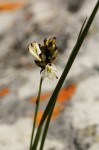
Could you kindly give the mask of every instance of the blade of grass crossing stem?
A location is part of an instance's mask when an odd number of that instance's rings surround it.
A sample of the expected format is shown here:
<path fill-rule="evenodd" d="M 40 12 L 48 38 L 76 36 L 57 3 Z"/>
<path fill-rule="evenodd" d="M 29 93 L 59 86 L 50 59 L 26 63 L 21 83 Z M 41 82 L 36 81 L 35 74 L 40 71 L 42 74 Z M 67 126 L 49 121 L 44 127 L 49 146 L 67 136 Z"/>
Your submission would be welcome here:
<path fill-rule="evenodd" d="M 42 136 L 41 140 L 40 149 L 38 150 L 43 150 L 44 145 L 47 133 L 50 122 L 53 111 L 54 105 L 54 103 L 51 109 L 49 115 L 48 113 L 48 117 L 46 121 L 46 122 Z"/>
<path fill-rule="evenodd" d="M 32 149 L 33 150 L 34 146 L 35 146 L 35 150 L 36 150 L 36 146 L 37 147 L 40 136 L 39 132 L 40 132 L 42 126 L 46 118 L 50 111 L 51 106 L 56 102 L 56 98 L 62 86 L 65 79 L 66 78 L 69 71 L 76 57 L 83 42 L 87 34 L 90 27 L 97 12 L 99 7 L 99 0 L 98 0 L 92 12 L 92 13 L 89 18 L 79 38 L 79 40 L 77 40 L 77 42 L 74 47 L 70 56 L 63 72 L 61 76 L 59 81 L 58 82 L 56 87 L 47 105 L 43 115 L 40 122 L 37 132 L 36 136 Z"/>
<path fill-rule="evenodd" d="M 55 103 L 53 103 L 52 107 L 50 108 L 50 113 L 48 114 L 48 117 L 46 122 L 46 124 L 44 129 L 44 132 L 43 133 L 46 132 L 44 136 L 45 136 L 46 139 L 46 134 L 47 132 L 45 131 L 48 127 L 47 126 L 49 126 L 49 124 L 50 122 L 49 121 L 50 121 L 51 117 L 50 115 L 52 115 L 53 110 Z M 41 135 L 42 129 L 43 128 L 43 124 L 41 126 L 39 126 L 39 132 L 38 132 L 38 136 L 36 137 L 36 142 L 35 141 L 32 148 L 32 150 L 34 150 L 35 149 L 36 150 L 37 149 L 37 144 L 38 144 L 40 136 Z M 42 147 L 44 143 L 42 143 Z M 44 142 L 41 140 L 41 142 Z M 57 96 L 56 99 L 57 99 Z M 42 137 L 43 138 L 43 136 Z M 51 113 L 51 114 L 50 113 Z M 43 139 L 44 140 L 44 139 Z"/>

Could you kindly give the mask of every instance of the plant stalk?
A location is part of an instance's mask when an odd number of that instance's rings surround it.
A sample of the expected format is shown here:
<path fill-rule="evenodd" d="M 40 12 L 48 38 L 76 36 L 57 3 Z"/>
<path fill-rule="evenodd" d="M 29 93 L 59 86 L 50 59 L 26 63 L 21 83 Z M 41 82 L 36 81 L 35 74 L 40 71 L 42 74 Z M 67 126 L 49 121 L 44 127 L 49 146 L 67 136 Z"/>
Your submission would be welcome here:
<path fill-rule="evenodd" d="M 39 105 L 41 92 L 42 83 L 43 79 L 41 77 L 39 87 L 38 96 L 36 101 L 36 105 L 34 117 L 33 125 L 31 137 L 30 146 L 30 150 L 32 150 L 32 146 L 33 142 L 35 129 L 37 116 Z"/>

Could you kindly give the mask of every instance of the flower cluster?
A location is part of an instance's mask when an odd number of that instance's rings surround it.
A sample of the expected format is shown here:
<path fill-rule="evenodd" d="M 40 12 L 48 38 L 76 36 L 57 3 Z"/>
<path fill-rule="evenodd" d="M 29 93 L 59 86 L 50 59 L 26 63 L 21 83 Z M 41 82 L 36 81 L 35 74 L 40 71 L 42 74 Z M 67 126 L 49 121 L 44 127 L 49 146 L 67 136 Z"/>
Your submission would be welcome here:
<path fill-rule="evenodd" d="M 44 44 L 37 44 L 36 42 L 29 44 L 28 48 L 31 54 L 36 58 L 35 62 L 37 65 L 38 66 L 41 68 L 42 78 L 45 78 L 46 77 L 52 80 L 55 78 L 58 78 L 57 74 L 57 70 L 55 66 L 52 64 L 53 62 L 56 58 L 58 54 L 58 50 L 56 46 L 56 38 L 54 37 L 49 39 L 45 38 L 44 40 Z"/>

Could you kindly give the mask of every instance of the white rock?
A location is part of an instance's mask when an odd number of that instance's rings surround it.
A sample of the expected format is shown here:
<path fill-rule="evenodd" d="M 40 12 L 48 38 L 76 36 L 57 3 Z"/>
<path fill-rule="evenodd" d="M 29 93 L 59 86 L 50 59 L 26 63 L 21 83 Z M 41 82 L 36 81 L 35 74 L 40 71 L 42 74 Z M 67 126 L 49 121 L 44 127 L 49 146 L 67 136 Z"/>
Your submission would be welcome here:
<path fill-rule="evenodd" d="M 12 125 L 8 124 L 10 125 L 5 124 L 7 125 L 2 124 L 4 125 L 0 125 L 0 149 L 3 150 L 27 150 L 29 146 L 31 131 L 32 124 L 32 120 L 28 119 L 23 119 L 25 118 L 19 120 L 19 121 Z"/>
<path fill-rule="evenodd" d="M 95 144 L 90 148 L 87 150 L 98 150 L 99 148 L 99 144 Z"/>
<path fill-rule="evenodd" d="M 77 88 L 76 92 L 73 97 L 73 102 L 72 113 L 71 111 L 73 122 L 73 126 L 76 128 L 80 127 L 84 127 L 91 124 L 99 124 L 99 107 L 98 105 L 99 101 L 97 100 L 96 100 L 99 96 L 99 76 L 95 76 L 93 77 L 92 77 L 80 83 Z"/>
<path fill-rule="evenodd" d="M 27 118 L 23 118 L 19 120 L 14 124 L 10 125 L 6 124 L 7 125 L 0 125 L 0 150 L 25 150 L 29 149 L 30 140 L 32 128 L 32 120 Z M 62 142 L 55 140 L 51 139 L 47 139 L 45 143 L 44 150 L 54 149 L 55 150 L 63 150 L 64 146 Z"/>
<path fill-rule="evenodd" d="M 65 145 L 61 142 L 57 140 L 55 140 L 51 139 L 53 140 L 49 139 L 51 140 L 47 139 L 45 143 L 44 150 L 48 150 L 52 149 L 57 150 L 63 150 L 64 146 Z"/>
<path fill-rule="evenodd" d="M 72 98 L 71 106 L 65 111 L 67 119 L 66 120 L 66 124 L 71 124 L 69 125 L 73 127 L 73 131 L 77 133 L 71 136 L 74 138 L 75 138 L 78 143 L 79 146 L 82 147 L 82 150 L 95 150 L 99 149 L 95 147 L 99 147 L 99 139 L 98 141 L 99 133 L 99 76 L 97 75 L 95 75 L 95 76 L 87 78 L 86 80 L 82 81 L 78 84 L 77 89 L 73 97 Z M 87 146 L 88 144 L 88 148 Z"/>

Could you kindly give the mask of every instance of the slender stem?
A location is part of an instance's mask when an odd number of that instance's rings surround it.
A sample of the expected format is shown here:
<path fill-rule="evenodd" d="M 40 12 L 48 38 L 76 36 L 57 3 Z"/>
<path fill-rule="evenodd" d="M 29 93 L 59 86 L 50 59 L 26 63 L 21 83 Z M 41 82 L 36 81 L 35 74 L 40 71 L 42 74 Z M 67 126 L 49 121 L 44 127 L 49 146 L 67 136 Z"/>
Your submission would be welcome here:
<path fill-rule="evenodd" d="M 43 150 L 44 145 L 47 133 L 50 121 L 50 120 L 52 113 L 50 112 L 46 123 L 45 126 L 44 131 L 42 137 L 40 148 L 39 150 Z"/>
<path fill-rule="evenodd" d="M 35 128 L 36 124 L 37 115 L 39 106 L 40 99 L 41 89 L 43 79 L 41 77 L 40 81 L 39 88 L 38 96 L 36 101 L 36 105 L 34 117 L 33 126 L 31 137 L 30 146 L 30 150 L 32 150 L 32 146 L 34 135 Z"/>

